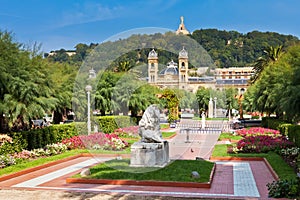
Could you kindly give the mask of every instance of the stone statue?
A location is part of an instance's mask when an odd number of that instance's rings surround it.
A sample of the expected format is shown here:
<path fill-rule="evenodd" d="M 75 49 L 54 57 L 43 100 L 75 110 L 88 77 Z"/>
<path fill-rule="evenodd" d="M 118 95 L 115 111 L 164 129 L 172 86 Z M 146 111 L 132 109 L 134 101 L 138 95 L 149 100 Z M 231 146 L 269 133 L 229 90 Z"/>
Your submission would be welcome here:
<path fill-rule="evenodd" d="M 163 138 L 162 140 L 162 135 L 160 129 L 160 112 L 157 106 L 153 105 L 150 105 L 145 111 L 142 117 L 142 118 L 139 122 L 139 128 L 138 132 L 141 137 L 141 142 L 148 143 L 157 143 L 164 142 Z"/>
<path fill-rule="evenodd" d="M 138 132 L 141 137 L 141 140 L 131 145 L 131 149 L 130 166 L 133 167 L 163 167 L 167 165 L 170 161 L 169 156 L 169 145 L 167 140 L 163 140 L 162 135 L 160 129 L 160 112 L 157 106 L 151 104 L 145 111 L 142 118 L 139 122 L 139 128 Z"/>

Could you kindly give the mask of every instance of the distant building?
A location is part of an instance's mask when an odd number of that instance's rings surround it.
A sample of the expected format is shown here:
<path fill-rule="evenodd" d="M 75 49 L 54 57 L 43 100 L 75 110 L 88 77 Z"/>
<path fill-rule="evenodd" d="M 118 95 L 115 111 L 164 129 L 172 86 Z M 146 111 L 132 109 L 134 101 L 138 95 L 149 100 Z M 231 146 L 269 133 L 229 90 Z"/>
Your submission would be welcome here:
<path fill-rule="evenodd" d="M 183 89 L 195 93 L 200 87 L 211 88 L 221 90 L 227 87 L 232 87 L 236 88 L 241 93 L 245 92 L 249 84 L 248 82 L 253 72 L 253 68 L 251 67 L 228 68 L 216 69 L 214 72 L 214 76 L 189 76 L 189 72 L 192 70 L 188 68 L 188 53 L 184 48 L 179 52 L 178 59 L 178 63 L 176 63 L 172 60 L 165 66 L 166 67 L 159 72 L 158 65 L 158 54 L 154 49 L 149 52 L 148 57 L 148 84 L 155 85 L 161 88 L 174 88 Z"/>
<path fill-rule="evenodd" d="M 76 55 L 76 51 L 74 50 L 66 50 L 62 52 L 66 53 L 69 57 L 70 56 Z M 59 52 L 62 50 L 57 50 L 55 51 L 50 51 L 50 54 L 49 52 L 47 56 L 54 56 Z"/>
<path fill-rule="evenodd" d="M 249 81 L 254 72 L 252 67 L 240 67 L 234 68 L 236 67 L 231 67 L 229 68 L 219 68 L 215 70 L 216 88 L 233 87 L 237 88 L 238 89 L 240 93 L 244 93 L 246 89 L 249 85 Z"/>

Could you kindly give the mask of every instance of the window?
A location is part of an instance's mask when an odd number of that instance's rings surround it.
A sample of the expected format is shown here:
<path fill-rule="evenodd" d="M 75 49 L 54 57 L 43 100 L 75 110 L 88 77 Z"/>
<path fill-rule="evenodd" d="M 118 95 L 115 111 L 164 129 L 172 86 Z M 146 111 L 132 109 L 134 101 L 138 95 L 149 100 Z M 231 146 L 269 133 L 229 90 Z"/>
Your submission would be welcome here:
<path fill-rule="evenodd" d="M 185 69 L 185 62 L 183 62 L 181 64 L 183 69 L 184 67 Z"/>
<path fill-rule="evenodd" d="M 155 65 L 153 64 L 155 63 L 151 63 L 151 68 L 154 68 Z"/>

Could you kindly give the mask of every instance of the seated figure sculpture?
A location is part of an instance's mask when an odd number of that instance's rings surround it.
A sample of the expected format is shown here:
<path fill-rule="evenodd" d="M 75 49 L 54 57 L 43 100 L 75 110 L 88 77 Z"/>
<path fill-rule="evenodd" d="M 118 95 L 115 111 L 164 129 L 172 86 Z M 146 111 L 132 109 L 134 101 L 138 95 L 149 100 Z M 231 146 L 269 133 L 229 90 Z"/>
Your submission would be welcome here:
<path fill-rule="evenodd" d="M 160 112 L 157 106 L 155 105 L 150 105 L 145 111 L 142 117 L 142 118 L 139 122 L 139 128 L 138 132 L 141 137 L 141 142 L 148 143 L 160 143 L 166 141 L 162 139 L 162 135 L 160 129 L 160 121 L 159 123 L 160 117 Z"/>

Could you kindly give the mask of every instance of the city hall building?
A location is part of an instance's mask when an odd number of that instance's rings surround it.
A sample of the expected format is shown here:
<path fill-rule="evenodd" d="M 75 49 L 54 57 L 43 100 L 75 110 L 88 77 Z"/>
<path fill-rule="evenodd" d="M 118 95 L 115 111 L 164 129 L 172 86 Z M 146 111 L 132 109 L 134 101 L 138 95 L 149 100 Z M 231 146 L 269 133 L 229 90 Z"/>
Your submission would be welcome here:
<path fill-rule="evenodd" d="M 189 76 L 189 74 L 193 74 L 196 72 L 189 69 L 189 59 L 187 50 L 183 47 L 181 51 L 178 54 L 178 64 L 172 60 L 166 64 L 164 62 L 165 68 L 159 71 L 158 53 L 153 49 L 149 52 L 148 57 L 148 75 L 147 79 L 149 84 L 157 86 L 161 88 L 174 88 L 183 89 L 195 93 L 200 87 L 209 88 L 220 90 L 230 87 L 236 88 L 240 94 L 244 93 L 249 85 L 249 81 L 253 72 L 253 67 L 241 67 L 219 68 L 211 71 L 215 74 L 212 76 L 202 76 L 204 72 L 196 74 L 199 76 Z M 182 34 L 186 35 L 190 33 L 185 27 L 183 21 L 183 17 L 181 17 L 181 22 L 177 31 L 176 30 L 176 34 Z"/>

